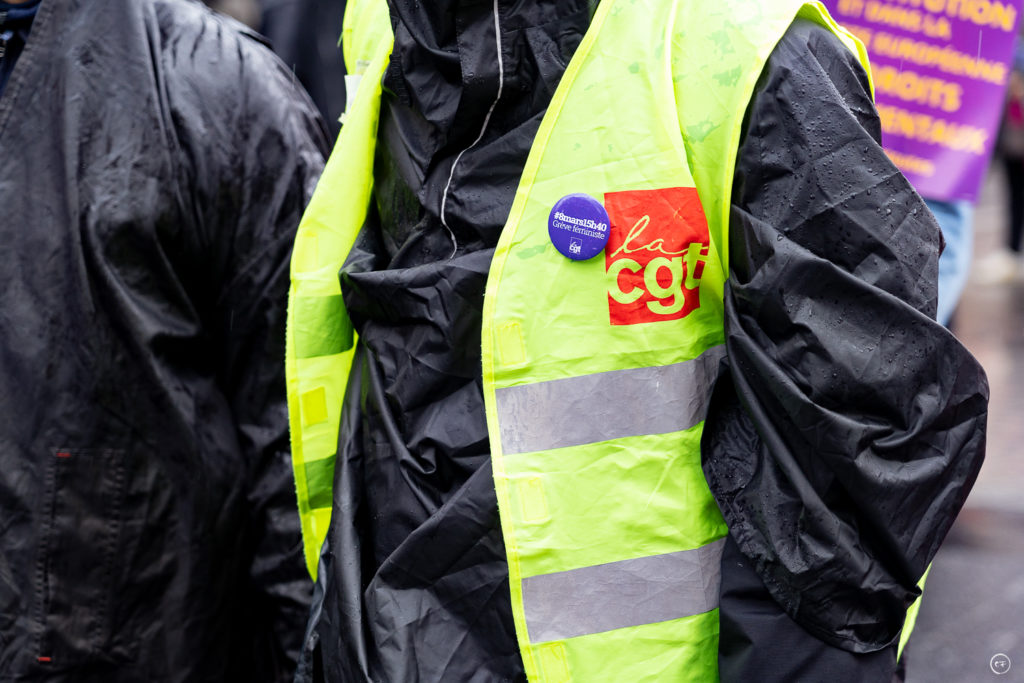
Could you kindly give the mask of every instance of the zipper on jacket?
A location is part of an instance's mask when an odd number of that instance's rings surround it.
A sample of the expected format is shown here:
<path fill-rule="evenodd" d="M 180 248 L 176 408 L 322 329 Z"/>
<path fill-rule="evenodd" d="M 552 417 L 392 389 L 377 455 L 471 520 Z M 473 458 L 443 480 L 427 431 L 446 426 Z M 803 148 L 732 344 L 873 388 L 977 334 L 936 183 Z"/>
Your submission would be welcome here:
<path fill-rule="evenodd" d="M 454 257 L 458 247 L 457 240 L 452 230 L 448 225 L 445 213 L 447 199 L 456 168 L 462 156 L 481 141 L 487 129 L 489 122 L 498 102 L 502 96 L 504 80 L 504 71 L 502 53 L 502 47 L 498 0 L 494 0 L 493 5 L 494 21 L 499 77 L 497 94 L 485 117 L 478 137 L 466 148 L 457 155 L 452 165 L 447 183 L 443 193 L 440 212 L 440 219 L 442 224 L 448 232 L 453 245 L 453 250 L 449 258 Z"/>

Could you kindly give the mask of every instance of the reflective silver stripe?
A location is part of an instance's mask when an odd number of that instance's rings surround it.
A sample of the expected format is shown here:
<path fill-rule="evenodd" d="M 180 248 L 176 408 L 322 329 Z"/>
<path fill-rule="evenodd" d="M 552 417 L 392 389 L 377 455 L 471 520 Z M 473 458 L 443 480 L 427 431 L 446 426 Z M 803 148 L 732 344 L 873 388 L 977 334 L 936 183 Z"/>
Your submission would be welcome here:
<path fill-rule="evenodd" d="M 718 374 L 719 361 L 725 356 L 724 344 L 710 348 L 695 359 L 671 365 L 626 369 L 498 389 L 495 393 L 503 451 L 507 455 L 566 447 L 632 436 L 666 433 L 688 429 L 704 420 L 711 389 Z"/>
<path fill-rule="evenodd" d="M 566 639 L 628 627 L 661 622 L 708 612 L 719 605 L 720 564 L 724 538 L 696 549 L 622 561 L 522 579 L 522 590 L 525 616 L 530 642 L 535 643 Z"/>

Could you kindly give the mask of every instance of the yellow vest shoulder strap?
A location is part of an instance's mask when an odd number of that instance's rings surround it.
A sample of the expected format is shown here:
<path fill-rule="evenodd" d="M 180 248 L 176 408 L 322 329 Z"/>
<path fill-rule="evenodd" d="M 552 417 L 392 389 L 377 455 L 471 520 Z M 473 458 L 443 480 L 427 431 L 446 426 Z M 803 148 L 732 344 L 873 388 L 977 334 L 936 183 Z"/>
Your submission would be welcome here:
<path fill-rule="evenodd" d="M 286 334 L 286 374 L 293 466 L 307 568 L 315 579 L 320 550 L 330 522 L 334 465 L 342 401 L 353 353 L 354 333 L 343 303 L 337 275 L 365 219 L 373 189 L 372 169 L 381 96 L 381 81 L 391 49 L 390 23 L 385 34 L 379 29 L 372 42 L 362 44 L 369 61 L 357 91 L 348 93 L 353 101 L 337 143 L 300 224 L 293 251 Z M 388 17 L 377 13 L 369 28 L 381 29 L 380 20 Z"/>

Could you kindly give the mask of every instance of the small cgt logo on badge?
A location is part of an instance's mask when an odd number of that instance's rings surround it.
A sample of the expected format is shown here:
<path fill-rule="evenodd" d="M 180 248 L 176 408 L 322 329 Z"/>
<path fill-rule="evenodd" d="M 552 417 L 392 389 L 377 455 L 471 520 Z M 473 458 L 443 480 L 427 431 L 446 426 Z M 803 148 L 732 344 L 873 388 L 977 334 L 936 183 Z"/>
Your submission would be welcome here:
<path fill-rule="evenodd" d="M 997 675 L 1003 675 L 1009 673 L 1011 666 L 1011 662 L 1009 657 L 1001 652 L 993 656 L 990 661 L 990 669 Z"/>
<path fill-rule="evenodd" d="M 610 321 L 614 326 L 682 319 L 700 307 L 699 286 L 709 251 L 710 239 L 707 221 L 696 188 L 667 188 L 658 190 L 612 192 L 605 195 L 605 205 L 610 218 L 610 237 L 605 250 Z"/>

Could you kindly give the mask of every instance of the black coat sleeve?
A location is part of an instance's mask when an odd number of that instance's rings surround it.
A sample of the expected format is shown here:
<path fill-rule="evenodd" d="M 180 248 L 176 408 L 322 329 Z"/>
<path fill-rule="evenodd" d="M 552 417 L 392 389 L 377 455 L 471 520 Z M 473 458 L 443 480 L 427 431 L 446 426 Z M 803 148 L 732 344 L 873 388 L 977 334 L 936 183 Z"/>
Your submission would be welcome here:
<path fill-rule="evenodd" d="M 199 248 L 196 281 L 207 294 L 194 294 L 210 336 L 219 387 L 234 417 L 236 438 L 248 469 L 236 475 L 244 480 L 248 514 L 241 562 L 249 568 L 241 602 L 246 614 L 235 622 L 247 626 L 234 640 L 238 680 L 291 681 L 313 590 L 304 563 L 290 457 L 284 370 L 285 323 L 291 249 L 298 224 L 320 174 L 328 146 L 325 128 L 310 100 L 283 64 L 254 36 L 235 26 L 221 31 L 219 40 L 198 40 L 177 52 L 179 77 L 169 87 L 190 89 L 171 93 L 176 120 L 183 122 L 176 133 L 190 152 L 191 194 Z M 216 79 L 199 72 L 204 64 L 217 64 Z M 180 74 L 196 64 L 194 79 Z"/>
<path fill-rule="evenodd" d="M 803 20 L 795 22 L 772 54 L 750 104 L 736 168 L 730 226 L 730 279 L 724 294 L 729 371 L 717 386 L 703 436 L 704 469 L 742 560 L 724 568 L 723 620 L 745 617 L 727 614 L 730 573 L 738 563 L 755 572 L 776 604 L 807 633 L 830 646 L 858 654 L 888 648 L 900 634 L 906 608 L 918 594 L 916 584 L 948 531 L 977 475 L 984 452 L 987 385 L 982 369 L 956 339 L 934 320 L 940 230 L 921 199 L 885 155 L 865 73 L 851 53 L 830 32 Z M 777 647 L 769 628 L 751 649 Z M 731 647 L 723 635 L 722 652 Z"/>

